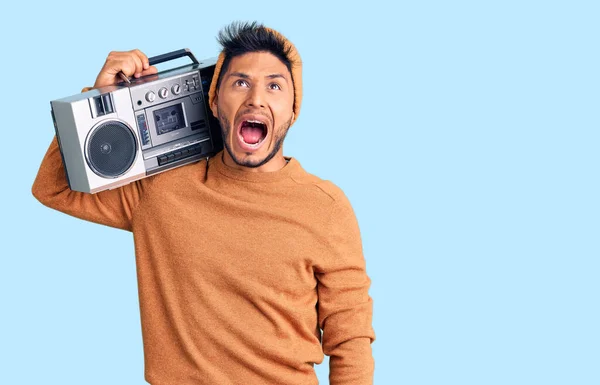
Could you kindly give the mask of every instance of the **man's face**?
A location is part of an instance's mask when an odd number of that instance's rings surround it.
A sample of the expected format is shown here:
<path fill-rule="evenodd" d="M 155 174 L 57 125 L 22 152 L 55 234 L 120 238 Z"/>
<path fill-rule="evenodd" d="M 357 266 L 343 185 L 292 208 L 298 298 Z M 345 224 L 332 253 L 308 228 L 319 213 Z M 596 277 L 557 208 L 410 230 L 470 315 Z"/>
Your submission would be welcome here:
<path fill-rule="evenodd" d="M 228 64 L 227 72 L 223 75 L 217 95 L 211 106 L 212 113 L 219 119 L 222 131 L 224 145 L 227 150 L 224 155 L 226 163 L 252 168 L 252 171 L 274 171 L 282 167 L 285 163 L 281 146 L 292 120 L 294 93 L 291 75 L 286 66 L 276 56 L 266 52 L 254 52 L 235 57 Z"/>

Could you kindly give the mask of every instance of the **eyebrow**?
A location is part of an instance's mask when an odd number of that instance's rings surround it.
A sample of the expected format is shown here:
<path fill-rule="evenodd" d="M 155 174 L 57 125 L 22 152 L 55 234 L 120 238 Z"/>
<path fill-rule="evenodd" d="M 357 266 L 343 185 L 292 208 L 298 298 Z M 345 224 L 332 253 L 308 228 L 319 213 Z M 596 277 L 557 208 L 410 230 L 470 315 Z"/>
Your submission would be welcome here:
<path fill-rule="evenodd" d="M 242 72 L 233 72 L 229 74 L 229 76 L 240 77 L 238 78 L 249 79 L 250 77 L 251 76 L 247 74 Z M 282 74 L 278 73 L 274 73 L 274 74 L 267 75 L 266 78 L 270 79 L 281 78 L 287 81 L 287 78 Z"/>
<path fill-rule="evenodd" d="M 233 72 L 229 74 L 229 76 L 233 76 L 242 78 L 247 79 L 251 78 L 250 77 L 249 75 L 241 72 Z"/>
<path fill-rule="evenodd" d="M 284 75 L 277 73 L 276 74 L 272 74 L 267 76 L 267 78 L 271 79 L 280 78 L 281 78 L 287 81 L 287 79 Z"/>

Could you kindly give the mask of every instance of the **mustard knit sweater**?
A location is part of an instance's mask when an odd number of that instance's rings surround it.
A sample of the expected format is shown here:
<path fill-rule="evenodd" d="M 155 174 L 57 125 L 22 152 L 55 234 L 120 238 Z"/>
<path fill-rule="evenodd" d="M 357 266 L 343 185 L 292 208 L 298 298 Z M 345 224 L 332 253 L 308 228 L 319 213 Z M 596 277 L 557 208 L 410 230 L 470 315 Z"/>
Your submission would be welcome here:
<path fill-rule="evenodd" d="M 224 165 L 221 155 L 137 181 L 125 186 L 93 195 L 71 191 L 68 186 L 57 143 L 55 138 L 43 160 L 32 189 L 34 196 L 46 206 L 79 218 L 132 232 L 135 246 L 145 364 L 145 379 L 153 385 L 232 384 L 281 385 L 318 384 L 313 365 L 322 362 L 324 353 L 330 356 L 330 384 L 372 384 L 374 366 L 371 344 L 375 337 L 372 327 L 372 300 L 368 293 L 370 280 L 366 273 L 358 225 L 350 203 L 339 188 L 306 172 L 293 157 L 281 171 L 267 173 L 244 172 Z"/>

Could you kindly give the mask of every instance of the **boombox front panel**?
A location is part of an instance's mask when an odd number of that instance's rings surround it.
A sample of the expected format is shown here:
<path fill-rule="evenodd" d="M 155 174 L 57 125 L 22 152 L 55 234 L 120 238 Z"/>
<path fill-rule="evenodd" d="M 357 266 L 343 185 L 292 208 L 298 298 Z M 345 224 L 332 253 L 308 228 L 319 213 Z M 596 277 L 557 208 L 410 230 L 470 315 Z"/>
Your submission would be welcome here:
<path fill-rule="evenodd" d="M 96 192 L 111 188 L 115 188 L 142 178 L 146 175 L 137 128 L 135 124 L 134 115 L 128 88 L 121 88 L 111 92 L 112 100 L 114 104 L 114 112 L 93 120 L 95 124 L 91 129 L 83 127 L 85 134 L 85 138 L 81 146 L 86 155 L 86 171 L 90 186 L 90 192 Z M 121 154 L 121 156 L 134 159 L 131 165 L 125 173 L 115 177 L 106 174 L 102 176 L 94 170 L 93 161 L 89 160 L 92 153 L 102 153 L 104 142 L 96 143 L 100 148 L 92 149 L 89 148 L 94 130 L 101 126 L 108 127 L 109 123 L 117 125 L 126 126 L 129 131 L 131 136 L 135 138 L 135 146 L 129 146 L 132 153 L 126 154 Z M 124 139 L 129 137 L 125 134 Z M 87 114 L 91 114 L 90 109 Z M 113 154 L 112 151 L 109 156 Z"/>
<path fill-rule="evenodd" d="M 70 187 L 76 191 L 93 193 L 122 186 L 145 177 L 200 160 L 212 155 L 221 149 L 220 138 L 213 138 L 216 131 L 220 136 L 220 130 L 206 103 L 208 87 L 204 87 L 211 76 L 207 75 L 214 66 L 214 61 L 180 68 L 147 78 L 133 79 L 130 85 L 122 83 L 89 91 L 51 102 L 53 116 Z M 156 98 L 145 98 L 149 91 L 155 92 Z M 176 90 L 182 90 L 179 94 L 172 92 L 177 84 Z M 144 95 L 143 104 L 139 99 Z"/>

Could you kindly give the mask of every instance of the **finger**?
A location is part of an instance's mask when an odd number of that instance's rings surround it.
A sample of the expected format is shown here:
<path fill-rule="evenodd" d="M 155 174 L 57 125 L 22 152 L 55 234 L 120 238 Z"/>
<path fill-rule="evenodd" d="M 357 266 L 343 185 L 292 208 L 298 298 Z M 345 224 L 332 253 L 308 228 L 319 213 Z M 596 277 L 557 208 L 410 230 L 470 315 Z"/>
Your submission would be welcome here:
<path fill-rule="evenodd" d="M 129 76 L 133 75 L 136 69 L 136 64 L 130 53 L 117 51 L 111 51 L 108 55 L 106 60 L 96 80 L 95 87 L 97 87 L 114 84 L 120 80 L 117 74 L 122 71 L 125 75 Z"/>
<path fill-rule="evenodd" d="M 110 67 L 109 72 L 112 74 L 116 75 L 120 72 L 124 72 L 122 73 L 131 78 L 135 72 L 135 65 L 131 59 L 127 58 L 119 60 L 109 63 Z"/>
<path fill-rule="evenodd" d="M 142 62 L 135 55 L 130 52 L 112 52 L 107 59 L 105 67 L 109 68 L 111 73 L 115 74 L 121 71 L 128 76 L 132 76 L 136 73 L 142 72 Z"/>
<path fill-rule="evenodd" d="M 121 70 L 121 66 L 113 60 L 106 62 L 99 73 L 94 84 L 94 88 L 102 87 L 103 86 L 115 84 L 118 80 L 117 77 L 117 73 Z"/>
<path fill-rule="evenodd" d="M 135 66 L 135 70 L 134 75 L 136 78 L 141 76 L 141 72 L 143 71 L 143 65 L 142 61 L 137 55 L 133 54 L 129 54 L 129 56 L 133 61 Z"/>
<path fill-rule="evenodd" d="M 126 66 L 126 68 L 130 72 L 126 74 L 131 77 L 138 77 L 141 72 L 141 63 L 136 57 L 132 55 L 128 55 L 125 60 L 124 67 Z"/>
<path fill-rule="evenodd" d="M 157 68 L 154 66 L 150 66 L 149 68 L 143 71 L 142 71 L 141 75 L 143 76 L 155 74 L 158 72 Z"/>
<path fill-rule="evenodd" d="M 149 68 L 150 67 L 148 58 L 143 52 L 138 49 L 133 49 L 135 50 L 129 51 L 133 54 L 140 60 L 142 64 L 140 72 Z"/>

